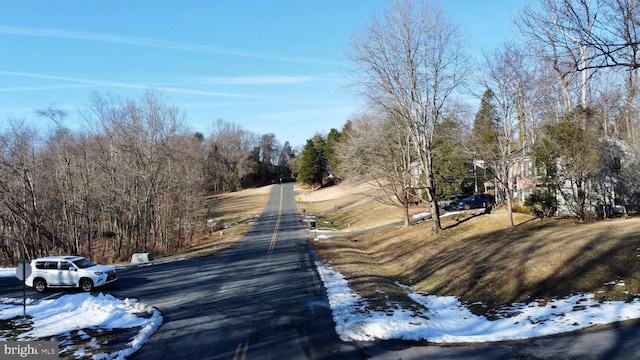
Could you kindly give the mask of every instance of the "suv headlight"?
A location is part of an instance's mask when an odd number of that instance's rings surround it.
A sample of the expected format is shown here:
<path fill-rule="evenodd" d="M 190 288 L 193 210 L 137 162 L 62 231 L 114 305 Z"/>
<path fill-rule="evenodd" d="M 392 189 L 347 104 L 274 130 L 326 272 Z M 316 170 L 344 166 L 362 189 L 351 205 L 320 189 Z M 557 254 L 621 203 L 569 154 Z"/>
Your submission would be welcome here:
<path fill-rule="evenodd" d="M 95 273 L 94 271 L 94 274 L 99 276 L 103 275 L 103 272 L 96 271 Z"/>

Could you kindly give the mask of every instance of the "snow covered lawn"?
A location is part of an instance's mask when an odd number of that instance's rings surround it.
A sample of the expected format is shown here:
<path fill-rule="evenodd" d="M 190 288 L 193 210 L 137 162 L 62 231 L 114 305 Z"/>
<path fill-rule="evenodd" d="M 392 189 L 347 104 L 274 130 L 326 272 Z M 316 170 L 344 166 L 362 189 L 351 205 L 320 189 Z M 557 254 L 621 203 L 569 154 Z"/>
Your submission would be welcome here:
<path fill-rule="evenodd" d="M 10 330 L 0 333 L 0 340 L 45 340 L 58 341 L 61 349 L 60 356 L 82 358 L 93 355 L 92 359 L 124 359 L 139 349 L 162 323 L 162 317 L 159 311 L 134 299 L 117 299 L 110 295 L 100 293 L 97 297 L 87 293 L 63 295 L 58 299 L 40 300 L 27 299 L 27 318 L 23 317 L 22 299 L 8 298 L 0 298 L 0 323 L 8 326 Z"/>
<path fill-rule="evenodd" d="M 367 303 L 349 287 L 347 280 L 340 274 L 324 263 L 317 262 L 316 265 L 327 291 L 338 335 L 344 341 L 368 341 L 378 339 L 424 340 L 434 343 L 471 343 L 522 339 L 556 334 L 573 331 L 595 325 L 640 318 L 640 301 L 637 299 L 630 303 L 620 302 L 601 302 L 594 300 L 593 294 L 582 294 L 541 304 L 535 302 L 528 304 L 515 304 L 511 307 L 502 310 L 500 319 L 491 321 L 484 317 L 475 315 L 455 297 L 444 296 L 424 295 L 412 292 L 408 287 L 404 287 L 412 299 L 423 307 L 421 311 L 413 309 L 392 308 L 385 311 L 373 311 L 366 308 Z"/>

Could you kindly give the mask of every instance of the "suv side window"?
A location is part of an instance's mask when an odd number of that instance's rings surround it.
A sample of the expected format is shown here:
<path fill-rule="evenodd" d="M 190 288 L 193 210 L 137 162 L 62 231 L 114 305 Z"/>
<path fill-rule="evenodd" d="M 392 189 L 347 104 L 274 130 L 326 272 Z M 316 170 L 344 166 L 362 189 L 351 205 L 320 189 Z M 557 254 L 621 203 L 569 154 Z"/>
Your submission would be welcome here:
<path fill-rule="evenodd" d="M 40 262 L 36 262 L 35 267 L 38 269 L 46 269 L 46 266 L 47 262 L 43 261 L 38 261 Z"/>
<path fill-rule="evenodd" d="M 70 263 L 66 261 L 62 261 L 60 264 L 60 269 L 63 270 L 69 270 L 71 268 L 71 264 Z"/>
<path fill-rule="evenodd" d="M 57 270 L 58 266 L 58 262 L 56 261 L 47 261 L 46 264 L 45 269 L 50 269 Z"/>

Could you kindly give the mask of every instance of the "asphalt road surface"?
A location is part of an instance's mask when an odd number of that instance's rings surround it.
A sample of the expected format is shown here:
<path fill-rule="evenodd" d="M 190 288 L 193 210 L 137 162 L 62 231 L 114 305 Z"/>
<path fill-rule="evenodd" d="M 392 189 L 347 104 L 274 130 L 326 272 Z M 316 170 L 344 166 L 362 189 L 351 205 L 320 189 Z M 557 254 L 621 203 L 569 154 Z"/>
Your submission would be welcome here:
<path fill-rule="evenodd" d="M 525 341 L 442 347 L 416 342 L 394 341 L 360 342 L 341 342 L 337 335 L 325 292 L 314 266 L 314 255 L 308 244 L 308 238 L 295 207 L 293 184 L 274 185 L 267 207 L 255 226 L 237 247 L 213 256 L 200 257 L 175 262 L 136 267 L 119 270 L 119 280 L 100 291 L 122 298 L 133 298 L 156 307 L 162 314 L 164 323 L 132 358 L 134 359 L 412 359 L 640 359 L 640 326 L 638 322 L 628 322 L 600 330 Z M 22 297 L 22 285 L 15 279 L 0 279 L 0 297 Z M 26 295 L 36 299 L 42 296 L 29 288 Z"/>
<path fill-rule="evenodd" d="M 159 309 L 164 319 L 163 324 L 132 359 L 324 359 L 360 358 L 354 346 L 340 342 L 335 332 L 328 301 L 316 273 L 306 233 L 296 210 L 292 184 L 274 186 L 265 210 L 254 227 L 237 247 L 214 256 L 198 258 L 172 263 L 122 271 L 117 288 L 111 293 L 120 297 L 134 297 Z"/>

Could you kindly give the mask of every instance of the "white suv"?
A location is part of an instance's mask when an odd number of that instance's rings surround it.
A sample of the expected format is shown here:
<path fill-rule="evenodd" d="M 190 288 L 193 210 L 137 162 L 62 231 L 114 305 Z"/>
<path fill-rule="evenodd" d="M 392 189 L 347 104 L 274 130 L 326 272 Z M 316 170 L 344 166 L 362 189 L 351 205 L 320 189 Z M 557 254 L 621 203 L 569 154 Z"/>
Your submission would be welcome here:
<path fill-rule="evenodd" d="M 50 256 L 37 259 L 31 261 L 31 273 L 26 280 L 26 285 L 33 287 L 36 291 L 41 292 L 45 291 L 49 287 L 54 288 L 71 287 L 80 288 L 84 291 L 91 291 L 94 287 L 98 287 L 115 281 L 117 277 L 115 269 L 111 266 L 97 265 L 91 261 L 83 257 L 73 256 Z"/>

